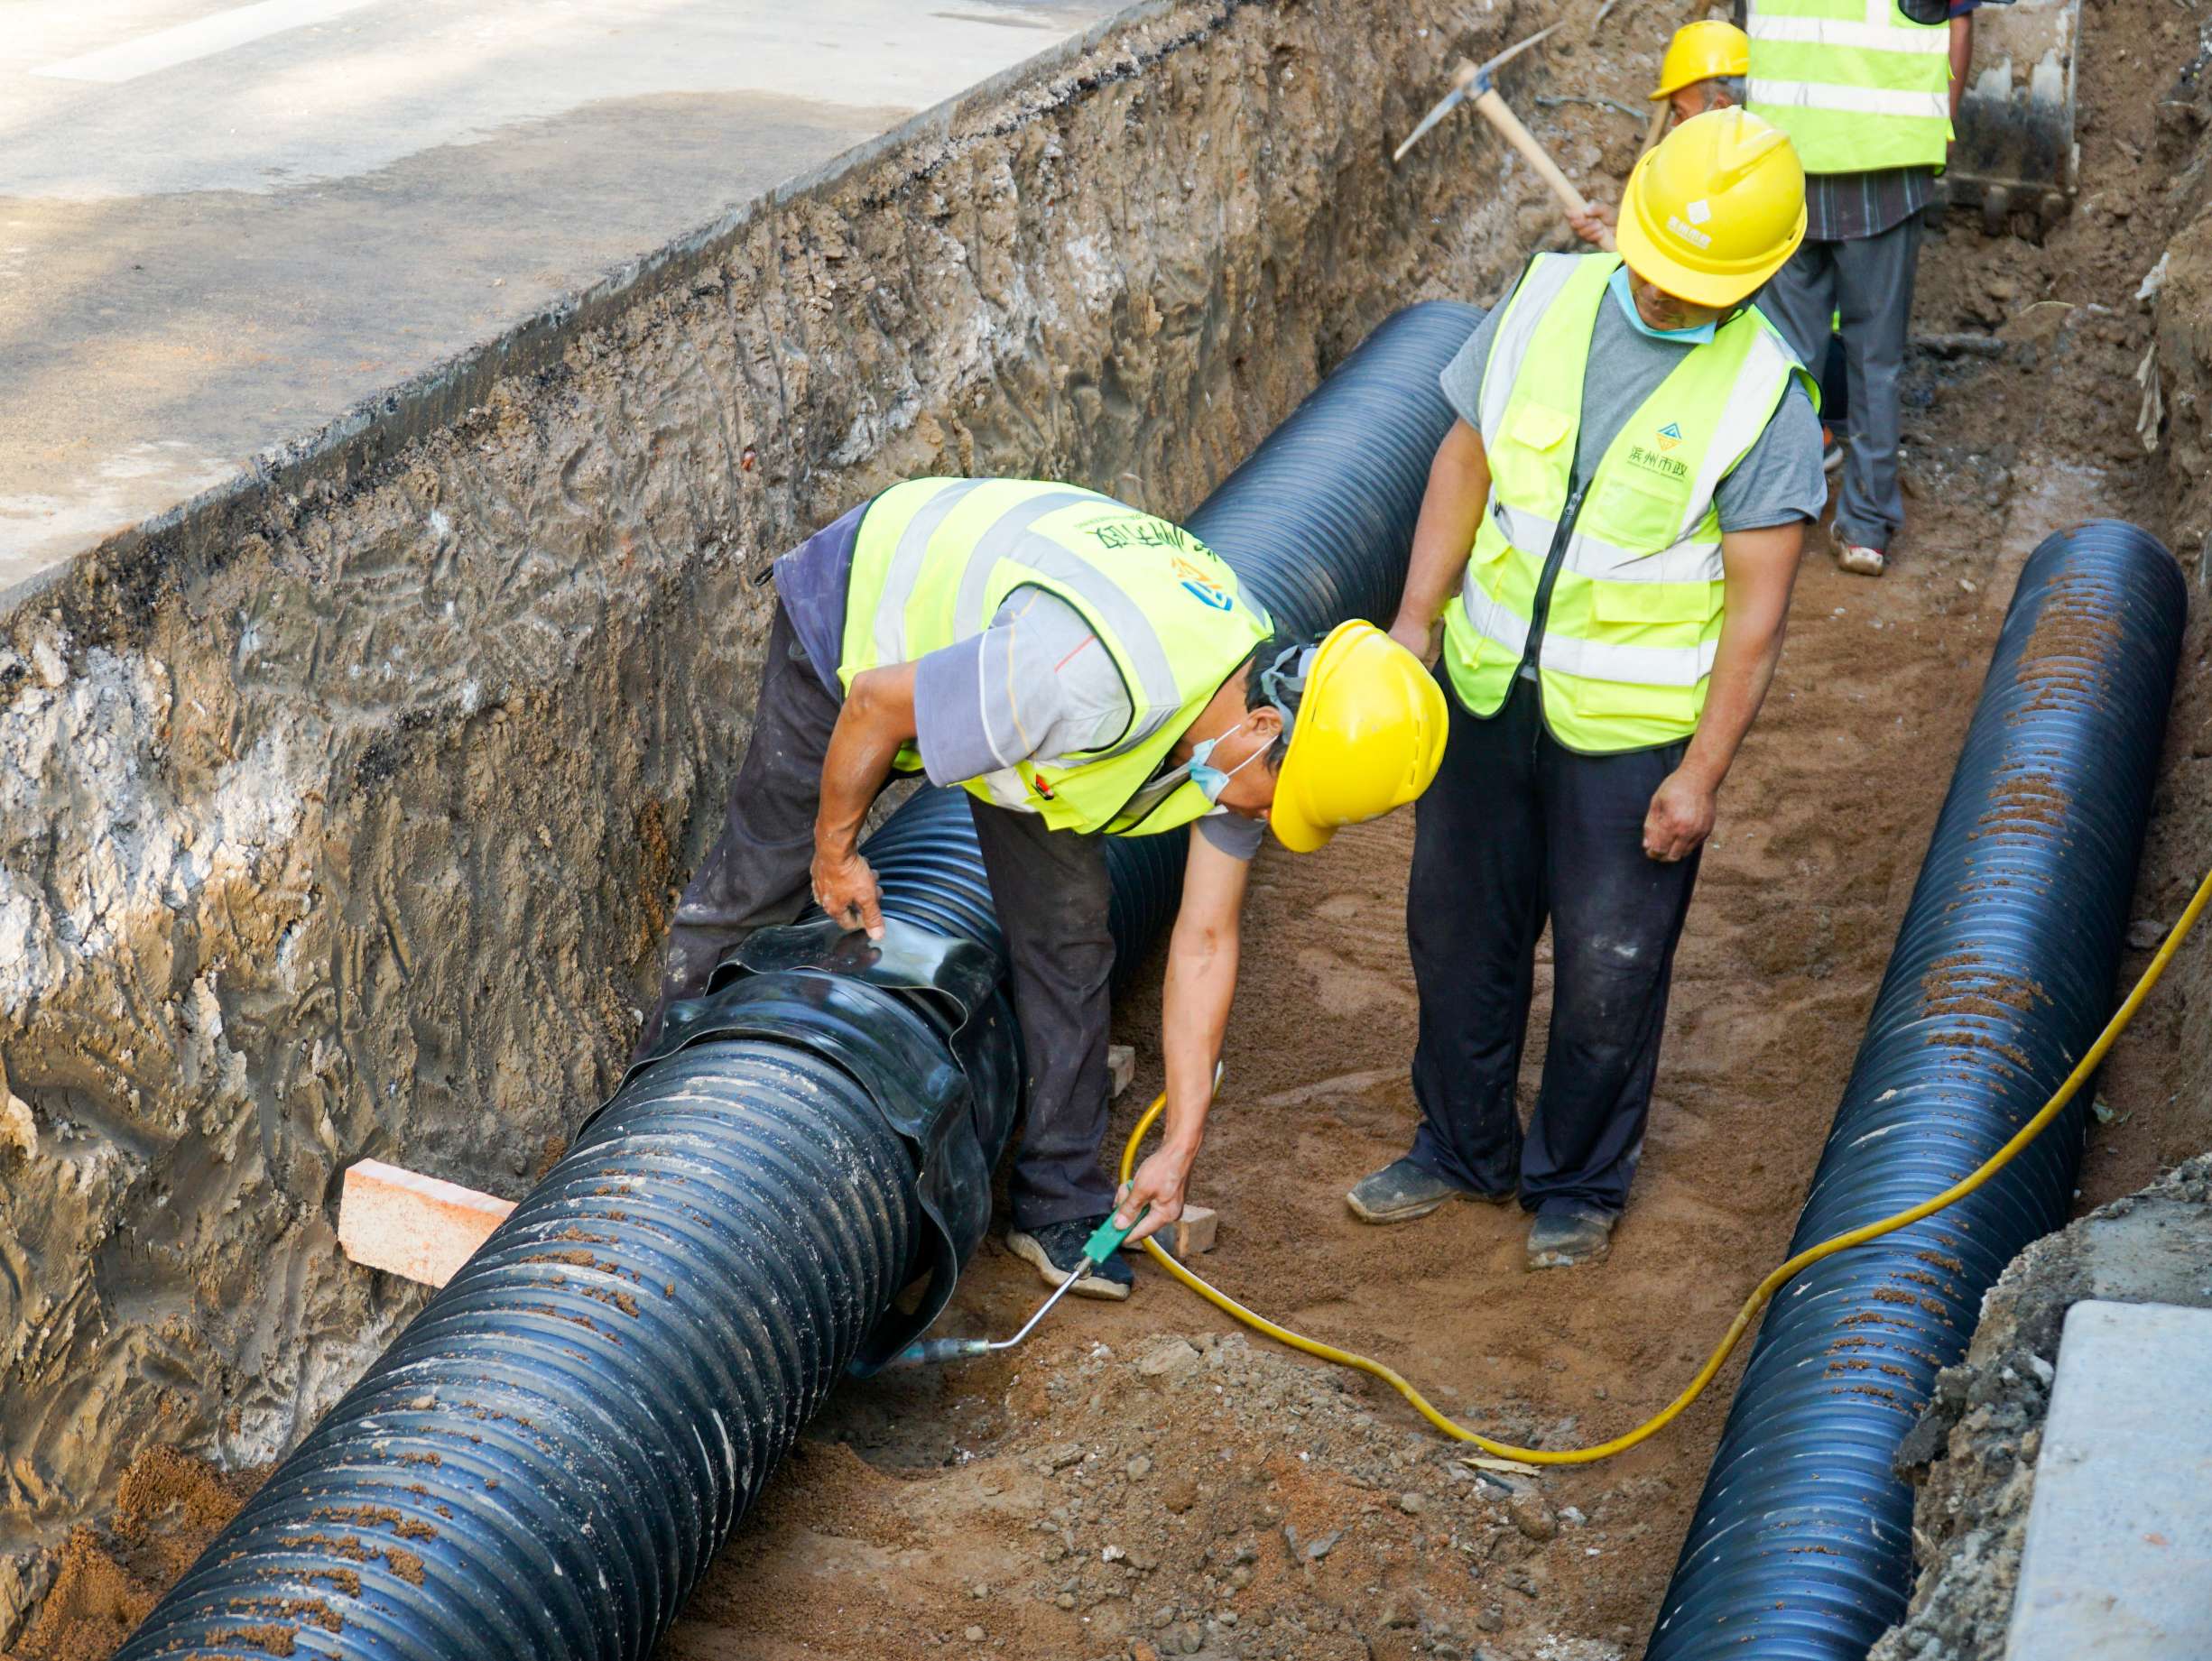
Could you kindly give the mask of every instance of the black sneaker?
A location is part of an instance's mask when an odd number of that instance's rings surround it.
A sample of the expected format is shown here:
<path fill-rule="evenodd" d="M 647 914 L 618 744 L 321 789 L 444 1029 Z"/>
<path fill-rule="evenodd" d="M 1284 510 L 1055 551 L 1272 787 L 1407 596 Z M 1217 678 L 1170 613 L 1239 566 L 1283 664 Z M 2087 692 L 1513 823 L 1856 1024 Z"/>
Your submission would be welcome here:
<path fill-rule="evenodd" d="M 1458 1186 L 1407 1156 L 1363 1178 L 1346 1195 L 1347 1206 L 1357 1219 L 1374 1224 L 1398 1223 L 1428 1215 L 1450 1199 L 1470 1199 L 1500 1204 L 1513 1197 L 1513 1188 L 1498 1194 L 1482 1194 Z"/>
<path fill-rule="evenodd" d="M 1610 1233 L 1617 1219 L 1602 1212 L 1578 1206 L 1538 1214 L 1532 1226 L 1527 1243 L 1527 1267 L 1532 1270 L 1580 1266 L 1602 1260 L 1609 1251 Z"/>
<path fill-rule="evenodd" d="M 1067 1280 L 1083 1260 L 1083 1249 L 1089 1237 L 1106 1219 L 1106 1213 L 1095 1217 L 1059 1222 L 1030 1230 L 1013 1229 L 1006 1237 L 1009 1250 L 1016 1256 L 1035 1267 L 1046 1286 L 1056 1287 Z M 1134 1286 L 1134 1274 L 1115 1253 L 1106 1263 L 1091 1266 L 1069 1290 L 1075 1296 L 1115 1300 L 1127 1299 Z"/>

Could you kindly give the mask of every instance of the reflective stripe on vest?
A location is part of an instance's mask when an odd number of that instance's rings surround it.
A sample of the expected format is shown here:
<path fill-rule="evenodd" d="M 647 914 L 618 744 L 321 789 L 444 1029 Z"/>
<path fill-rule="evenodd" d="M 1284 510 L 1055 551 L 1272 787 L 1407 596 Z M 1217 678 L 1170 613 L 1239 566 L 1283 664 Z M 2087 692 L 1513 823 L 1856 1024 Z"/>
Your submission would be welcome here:
<path fill-rule="evenodd" d="M 1724 618 L 1725 575 L 1715 494 L 1722 480 L 1760 438 L 1798 366 L 1777 333 L 1753 309 L 1723 325 L 1711 344 L 1691 349 L 1624 424 L 1604 453 L 1560 557 L 1537 662 L 1547 725 L 1569 748 L 1602 753 L 1672 742 L 1695 731 Z M 1539 255 L 1509 301 L 1485 364 L 1481 413 L 1494 488 L 1458 595 L 1447 611 L 1447 667 L 1464 705 L 1479 716 L 1496 712 L 1526 654 L 1538 592 L 1571 484 L 1590 339 L 1618 256 Z"/>
<path fill-rule="evenodd" d="M 1195 786 L 1177 789 L 1134 825 L 1115 822 L 1213 695 L 1270 632 L 1266 619 L 1241 598 L 1234 573 L 1189 532 L 1099 494 L 1063 484 L 1016 480 L 921 479 L 893 486 L 869 504 L 856 539 L 838 678 L 848 690 L 856 674 L 881 665 L 906 662 L 984 632 L 1009 595 L 1026 586 L 1049 592 L 1087 619 L 1115 663 L 1133 706 L 1133 721 L 1113 743 L 1056 765 L 1027 761 L 970 781 L 965 788 L 995 805 L 1039 813 L 1056 828 L 1145 834 L 1174 828 L 1211 809 Z M 911 744 L 901 750 L 896 766 L 917 771 L 921 759 Z"/>
<path fill-rule="evenodd" d="M 1808 173 L 1847 173 L 1911 165 L 1942 166 L 1950 133 L 1949 26 L 1913 23 L 1893 0 L 1749 0 L 1746 30 L 1751 38 L 1749 108 L 1789 134 Z"/>

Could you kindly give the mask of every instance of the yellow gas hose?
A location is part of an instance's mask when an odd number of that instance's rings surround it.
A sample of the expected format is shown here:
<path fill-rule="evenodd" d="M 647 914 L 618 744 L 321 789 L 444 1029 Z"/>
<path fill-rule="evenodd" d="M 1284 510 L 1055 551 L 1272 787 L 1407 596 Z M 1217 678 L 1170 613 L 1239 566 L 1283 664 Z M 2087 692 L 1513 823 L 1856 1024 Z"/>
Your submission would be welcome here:
<path fill-rule="evenodd" d="M 2128 1026 L 2212 899 L 2212 872 L 2207 872 L 2176 925 L 2096 1041 L 2049 1101 L 2007 1143 L 1973 1173 L 1933 1197 L 1885 1219 L 1838 1234 L 1788 1259 L 1762 1280 L 1745 1303 L 1721 1342 L 1680 1394 L 1655 1416 L 1619 1436 L 1587 1448 L 1560 1451 L 1527 1448 L 1496 1441 L 1463 1427 L 1437 1409 L 1399 1372 L 1381 1362 L 1295 1333 L 1245 1307 L 1180 1264 L 1152 1237 L 1143 1242 L 1144 1249 L 1170 1275 L 1235 1319 L 1294 1349 L 1377 1378 L 1399 1393 L 1434 1426 L 1448 1437 L 1474 1444 L 1492 1455 L 1545 1466 L 1595 1463 L 1644 1442 L 1672 1421 L 1704 1392 L 1772 1296 L 1794 1276 L 1815 1262 L 1926 1218 L 1978 1189 L 2047 1128 L 2067 1106 Z M 1142 1141 L 1165 1107 L 1164 1093 L 1143 1113 L 1124 1148 L 1121 1179 L 1128 1181 Z"/>

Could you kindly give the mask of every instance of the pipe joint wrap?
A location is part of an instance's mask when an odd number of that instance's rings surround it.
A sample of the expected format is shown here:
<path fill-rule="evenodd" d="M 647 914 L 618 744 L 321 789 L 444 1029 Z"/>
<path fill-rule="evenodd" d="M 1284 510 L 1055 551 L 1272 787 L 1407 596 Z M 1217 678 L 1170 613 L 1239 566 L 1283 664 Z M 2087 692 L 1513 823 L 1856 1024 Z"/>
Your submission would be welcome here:
<path fill-rule="evenodd" d="M 821 918 L 754 933 L 717 970 L 703 998 L 671 1003 L 656 1046 L 630 1067 L 623 1087 L 673 1054 L 717 1039 L 757 1038 L 807 1051 L 836 1066 L 852 1080 L 906 1147 L 916 1168 L 916 1197 L 925 1223 L 921 1260 L 908 1268 L 930 1278 L 918 1303 L 909 1309 L 890 1308 L 861 1343 L 851 1369 L 871 1373 L 930 1325 L 949 1300 L 959 1272 L 989 1226 L 991 1168 L 1012 1131 L 1020 1080 L 1020 1042 L 995 953 L 974 941 L 931 933 L 893 916 L 879 942 Z"/>

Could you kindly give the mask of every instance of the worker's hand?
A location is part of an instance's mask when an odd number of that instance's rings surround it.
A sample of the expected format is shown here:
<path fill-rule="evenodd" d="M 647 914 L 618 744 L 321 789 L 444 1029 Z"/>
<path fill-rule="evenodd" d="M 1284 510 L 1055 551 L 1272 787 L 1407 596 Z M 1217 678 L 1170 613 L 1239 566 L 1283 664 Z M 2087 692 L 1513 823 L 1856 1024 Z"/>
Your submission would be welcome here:
<path fill-rule="evenodd" d="M 1425 665 L 1431 661 L 1434 654 L 1434 623 L 1426 623 L 1402 614 L 1393 621 L 1389 632 L 1390 637 L 1406 649 Z"/>
<path fill-rule="evenodd" d="M 1617 208 L 1602 202 L 1590 202 L 1587 214 L 1568 216 L 1570 225 L 1583 239 L 1602 251 L 1610 253 L 1615 251 L 1615 228 L 1617 223 Z"/>
<path fill-rule="evenodd" d="M 1679 769 L 1665 779 L 1652 797 L 1642 835 L 1646 856 L 1666 863 L 1686 859 L 1699 847 L 1712 831 L 1716 816 L 1716 793 L 1711 786 Z"/>
<path fill-rule="evenodd" d="M 1115 1223 L 1119 1228 L 1143 1212 L 1142 1222 L 1136 1225 L 1125 1244 L 1139 1241 L 1181 1217 L 1185 1204 L 1185 1190 L 1193 1158 L 1163 1147 L 1151 1155 L 1138 1167 L 1133 1180 L 1123 1184 L 1116 1201 Z"/>
<path fill-rule="evenodd" d="M 846 929 L 865 929 L 871 940 L 881 939 L 884 932 L 879 888 L 873 868 L 856 853 L 836 857 L 818 849 L 810 870 L 815 900 L 829 917 Z"/>

